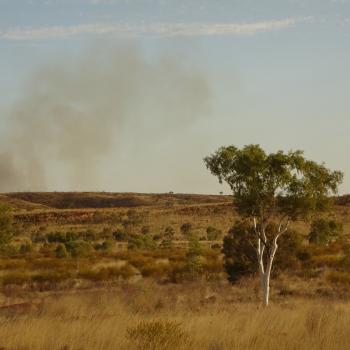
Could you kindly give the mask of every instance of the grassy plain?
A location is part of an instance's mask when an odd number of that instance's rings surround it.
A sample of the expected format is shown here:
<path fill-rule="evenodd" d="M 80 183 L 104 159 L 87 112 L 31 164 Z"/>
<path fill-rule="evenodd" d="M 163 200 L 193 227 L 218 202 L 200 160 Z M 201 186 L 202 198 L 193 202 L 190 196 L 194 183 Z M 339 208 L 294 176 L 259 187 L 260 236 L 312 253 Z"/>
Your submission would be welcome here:
<path fill-rule="evenodd" d="M 289 262 L 285 269 L 276 271 L 272 283 L 271 307 L 264 309 L 260 305 L 258 280 L 253 276 L 244 278 L 232 286 L 226 280 L 221 251 L 222 236 L 213 241 L 207 239 L 207 228 L 211 226 L 225 234 L 237 217 L 232 207 L 231 198 L 226 196 L 121 194 L 18 193 L 1 195 L 0 200 L 13 208 L 16 234 L 10 246 L 0 254 L 0 350 L 50 349 L 71 350 L 96 349 L 195 349 L 221 350 L 225 349 L 350 349 L 350 261 L 348 257 L 350 225 L 350 207 L 347 198 L 340 198 L 333 215 L 345 225 L 341 241 L 325 247 L 313 247 L 303 242 L 310 257 Z M 180 227 L 185 223 L 191 223 L 191 233 L 199 238 L 202 247 L 200 276 L 193 282 L 186 273 L 187 240 Z M 151 246 L 131 249 L 128 239 L 119 239 L 118 231 L 129 237 L 150 237 Z M 174 230 L 171 247 L 163 247 L 162 242 L 167 226 Z M 57 245 L 65 245 L 72 248 L 65 257 L 57 257 Z M 300 222 L 293 226 L 305 237 L 308 231 L 308 224 Z"/>

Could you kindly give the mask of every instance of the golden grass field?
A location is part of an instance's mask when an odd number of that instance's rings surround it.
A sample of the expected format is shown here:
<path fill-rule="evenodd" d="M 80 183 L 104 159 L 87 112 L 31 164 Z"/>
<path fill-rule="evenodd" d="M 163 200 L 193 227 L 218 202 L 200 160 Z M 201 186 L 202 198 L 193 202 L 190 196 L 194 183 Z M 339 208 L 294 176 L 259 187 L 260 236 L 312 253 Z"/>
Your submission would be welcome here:
<path fill-rule="evenodd" d="M 85 291 L 48 295 L 40 301 L 34 299 L 35 307 L 26 307 L 14 309 L 11 315 L 3 310 L 0 317 L 0 340 L 2 349 L 60 350 L 65 349 L 107 350 L 128 349 L 163 349 L 254 350 L 267 349 L 348 350 L 350 345 L 350 302 L 333 302 L 321 300 L 287 298 L 272 305 L 268 308 L 261 308 L 256 301 L 246 302 L 237 302 L 235 298 L 229 299 L 230 288 L 225 286 L 221 292 L 213 293 L 202 285 L 187 285 L 172 291 L 168 288 L 147 284 L 137 287 L 133 286 L 125 287 L 123 291 L 117 289 L 113 290 Z"/>
<path fill-rule="evenodd" d="M 271 307 L 261 307 L 259 284 L 255 276 L 244 278 L 234 285 L 227 283 L 220 250 L 221 239 L 213 243 L 201 238 L 203 275 L 195 281 L 189 281 L 181 273 L 187 245 L 179 227 L 184 223 L 189 222 L 197 238 L 205 237 L 207 226 L 212 226 L 226 233 L 237 217 L 232 207 L 231 198 L 226 196 L 107 194 L 19 194 L 0 195 L 0 201 L 12 207 L 17 231 L 10 250 L 0 257 L 0 350 L 47 350 L 162 349 L 247 350 L 288 349 L 335 350 L 350 349 L 350 274 L 345 263 L 350 230 L 350 212 L 348 203 L 340 203 L 332 215 L 344 224 L 343 242 L 326 247 L 309 247 L 312 257 L 306 262 L 295 262 L 272 278 Z M 92 247 L 107 240 L 113 241 L 109 251 L 92 250 L 88 256 L 59 259 L 55 254 L 56 243 L 35 243 L 33 237 L 39 233 L 45 235 L 56 232 L 75 232 L 82 237 L 86 231 L 92 232 L 95 238 L 88 242 Z M 111 232 L 123 228 L 122 224 L 128 217 L 130 209 L 139 219 L 128 228 L 134 234 L 141 234 L 142 228 L 148 226 L 151 237 L 162 233 L 170 225 L 175 231 L 173 248 L 148 251 L 127 250 L 127 243 L 114 241 Z M 293 225 L 304 236 L 309 226 L 302 221 Z M 26 242 L 31 245 L 31 250 L 17 250 Z"/>

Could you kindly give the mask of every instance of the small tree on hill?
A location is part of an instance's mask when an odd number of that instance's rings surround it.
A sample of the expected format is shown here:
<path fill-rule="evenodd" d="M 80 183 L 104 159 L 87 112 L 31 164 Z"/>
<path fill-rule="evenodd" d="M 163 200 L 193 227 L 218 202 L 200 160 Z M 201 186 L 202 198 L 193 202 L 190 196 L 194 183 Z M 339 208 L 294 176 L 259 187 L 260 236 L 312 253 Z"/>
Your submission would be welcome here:
<path fill-rule="evenodd" d="M 204 159 L 207 167 L 218 178 L 221 184 L 224 180 L 230 187 L 234 196 L 234 204 L 237 211 L 241 216 L 249 220 L 254 234 L 254 240 L 250 242 L 256 253 L 257 262 L 263 293 L 263 303 L 267 306 L 269 302 L 270 278 L 273 264 L 278 245 L 278 240 L 288 229 L 291 221 L 307 217 L 313 213 L 328 210 L 332 203 L 330 195 L 335 194 L 344 174 L 338 171 L 331 171 L 321 164 L 305 159 L 302 151 L 288 152 L 279 151 L 275 153 L 268 154 L 258 145 L 248 145 L 241 149 L 236 148 L 235 146 L 223 147 Z M 271 224 L 276 226 L 277 230 L 267 230 Z"/>

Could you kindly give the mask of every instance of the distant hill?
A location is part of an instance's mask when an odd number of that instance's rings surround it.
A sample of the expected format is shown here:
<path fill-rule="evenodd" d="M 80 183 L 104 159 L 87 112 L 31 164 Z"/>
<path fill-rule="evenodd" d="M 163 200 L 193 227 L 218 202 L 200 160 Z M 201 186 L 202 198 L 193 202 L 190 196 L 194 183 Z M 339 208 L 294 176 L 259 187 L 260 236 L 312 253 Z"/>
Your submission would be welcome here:
<path fill-rule="evenodd" d="M 171 193 L 159 194 L 125 193 L 93 192 L 19 192 L 15 193 L 7 193 L 0 196 L 0 202 L 4 202 L 17 209 L 24 209 L 29 210 L 50 208 L 61 209 L 103 208 L 119 208 L 124 207 L 128 208 L 146 206 L 160 206 L 212 204 L 217 203 L 227 203 L 232 201 L 232 196 L 214 195 L 184 194 L 175 194 Z"/>

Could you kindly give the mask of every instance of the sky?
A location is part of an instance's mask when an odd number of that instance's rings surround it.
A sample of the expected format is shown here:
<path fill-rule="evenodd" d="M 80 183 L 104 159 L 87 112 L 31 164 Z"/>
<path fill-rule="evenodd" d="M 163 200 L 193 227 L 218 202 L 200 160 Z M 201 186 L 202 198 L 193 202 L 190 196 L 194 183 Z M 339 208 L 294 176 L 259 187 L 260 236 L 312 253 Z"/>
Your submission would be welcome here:
<path fill-rule="evenodd" d="M 339 192 L 350 193 L 350 165 L 348 154 L 350 147 L 350 0 L 68 0 L 0 0 L 0 191 L 51 190 L 154 192 L 229 193 L 228 188 L 220 185 L 205 167 L 202 159 L 223 145 L 259 144 L 269 152 L 296 149 L 304 150 L 306 157 L 325 163 L 327 167 L 345 172 L 345 178 Z"/>

